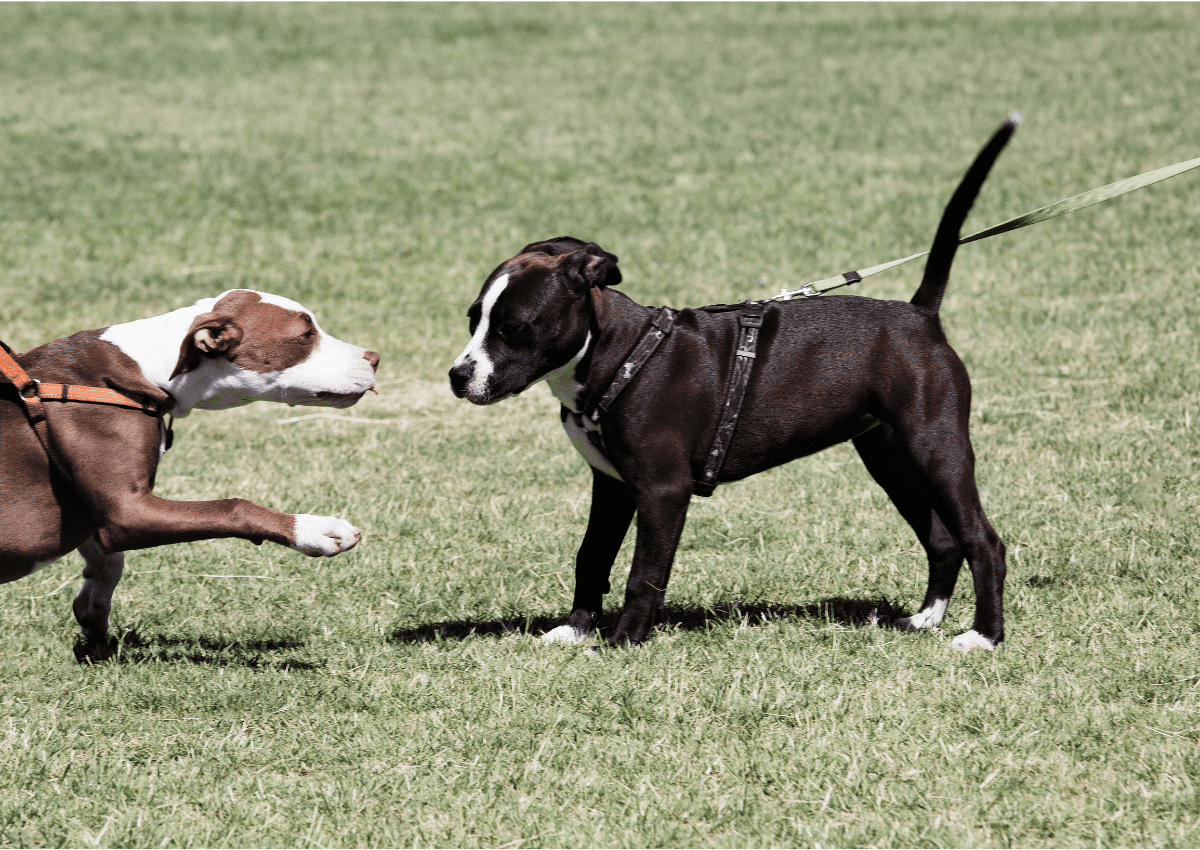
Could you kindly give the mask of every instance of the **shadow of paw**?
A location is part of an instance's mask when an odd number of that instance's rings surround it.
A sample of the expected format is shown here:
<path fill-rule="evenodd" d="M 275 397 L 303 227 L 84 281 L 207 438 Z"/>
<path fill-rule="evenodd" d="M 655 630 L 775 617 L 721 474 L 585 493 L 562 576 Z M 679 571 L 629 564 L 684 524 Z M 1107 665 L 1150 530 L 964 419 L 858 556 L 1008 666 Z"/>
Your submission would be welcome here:
<path fill-rule="evenodd" d="M 119 647 L 118 639 L 111 636 L 102 641 L 79 639 L 73 648 L 74 655 L 78 663 L 94 663 L 107 660 L 116 655 Z"/>

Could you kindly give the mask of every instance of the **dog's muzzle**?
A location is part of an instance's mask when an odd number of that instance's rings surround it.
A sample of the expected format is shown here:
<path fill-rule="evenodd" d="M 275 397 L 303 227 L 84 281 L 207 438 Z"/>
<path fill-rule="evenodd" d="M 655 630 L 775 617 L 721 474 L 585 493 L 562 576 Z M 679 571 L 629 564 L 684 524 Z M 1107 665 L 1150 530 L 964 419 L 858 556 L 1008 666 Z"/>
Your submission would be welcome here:
<path fill-rule="evenodd" d="M 486 378 L 480 378 L 477 374 L 476 364 L 468 360 L 452 367 L 449 373 L 451 389 L 455 396 L 459 398 L 465 398 L 472 403 L 478 405 L 486 405 L 500 400 L 499 396 L 495 398 L 489 388 L 490 381 Z"/>
<path fill-rule="evenodd" d="M 481 403 L 477 399 L 478 392 L 469 392 L 474 388 L 471 384 L 486 384 L 486 381 L 479 381 L 475 379 L 475 364 L 469 360 L 453 366 L 449 372 L 449 378 L 452 391 L 457 398 L 466 398 L 475 403 Z"/>

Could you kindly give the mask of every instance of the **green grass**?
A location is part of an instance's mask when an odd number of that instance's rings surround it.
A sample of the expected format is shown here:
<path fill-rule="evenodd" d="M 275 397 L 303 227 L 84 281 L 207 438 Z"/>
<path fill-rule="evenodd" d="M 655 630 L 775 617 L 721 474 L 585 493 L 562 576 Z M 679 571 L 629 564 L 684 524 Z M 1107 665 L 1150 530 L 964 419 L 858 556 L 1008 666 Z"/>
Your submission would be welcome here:
<path fill-rule="evenodd" d="M 683 306 L 739 300 L 926 248 L 948 194 L 985 138 L 1014 107 L 1026 120 L 991 176 L 967 227 L 983 227 L 1054 200 L 1199 154 L 1200 8 L 1194 5 L 182 5 L 0 5 L 0 337 L 20 350 L 77 330 L 153 315 L 239 285 L 278 292 L 312 306 L 329 332 L 382 352 L 380 393 L 351 411 L 385 423 L 281 422 L 293 411 L 265 405 L 187 418 L 160 470 L 159 494 L 183 499 L 243 496 L 284 510 L 340 513 L 367 531 L 359 549 L 328 562 L 242 542 L 208 542 L 132 553 L 115 601 L 121 658 L 89 667 L 72 660 L 77 555 L 0 590 L 0 844 L 37 846 L 567 845 L 1195 846 L 1200 840 L 1199 372 L 1198 178 L 1192 174 L 1084 212 L 963 249 L 941 315 L 975 382 L 973 432 L 985 507 L 1009 546 L 1008 641 L 997 653 L 952 654 L 949 636 L 969 626 L 974 596 L 965 573 L 942 631 L 911 636 L 869 626 L 866 613 L 916 607 L 926 574 L 915 540 L 846 445 L 694 501 L 668 594 L 674 624 L 639 649 L 592 656 L 534 640 L 566 613 L 588 502 L 587 471 L 558 429 L 555 403 L 544 389 L 484 410 L 451 398 L 444 373 L 466 340 L 465 310 L 489 270 L 529 241 L 570 233 L 621 255 L 627 293 L 644 303 Z M 920 279 L 918 264 L 867 281 L 862 294 L 907 299 Z M 623 586 L 630 542 L 613 576 Z"/>

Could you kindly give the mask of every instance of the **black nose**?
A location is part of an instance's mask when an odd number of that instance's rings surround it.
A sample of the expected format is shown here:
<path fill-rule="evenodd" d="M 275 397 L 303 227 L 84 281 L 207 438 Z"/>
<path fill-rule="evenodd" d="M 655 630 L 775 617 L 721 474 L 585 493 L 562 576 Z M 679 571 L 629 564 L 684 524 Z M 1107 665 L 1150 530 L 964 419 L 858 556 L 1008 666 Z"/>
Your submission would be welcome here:
<path fill-rule="evenodd" d="M 468 363 L 453 366 L 449 372 L 450 383 L 452 391 L 456 397 L 461 398 L 465 397 L 465 391 L 466 385 L 470 377 L 471 369 Z"/>

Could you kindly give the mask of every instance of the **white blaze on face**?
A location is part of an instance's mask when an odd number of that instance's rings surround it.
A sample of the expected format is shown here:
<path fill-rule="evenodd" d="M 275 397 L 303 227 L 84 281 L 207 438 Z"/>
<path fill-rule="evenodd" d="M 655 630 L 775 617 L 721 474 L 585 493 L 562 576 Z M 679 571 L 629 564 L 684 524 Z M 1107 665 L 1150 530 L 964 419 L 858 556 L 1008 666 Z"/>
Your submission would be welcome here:
<path fill-rule="evenodd" d="M 487 353 L 485 345 L 491 322 L 491 313 L 498 299 L 508 285 L 509 276 L 505 274 L 495 280 L 484 296 L 481 306 L 481 315 L 473 335 L 466 347 L 453 364 L 456 368 L 468 364 L 472 366 L 471 376 L 466 387 L 468 395 L 475 396 L 484 393 L 488 379 L 494 371 L 494 365 Z"/>

